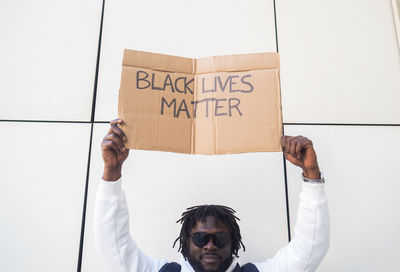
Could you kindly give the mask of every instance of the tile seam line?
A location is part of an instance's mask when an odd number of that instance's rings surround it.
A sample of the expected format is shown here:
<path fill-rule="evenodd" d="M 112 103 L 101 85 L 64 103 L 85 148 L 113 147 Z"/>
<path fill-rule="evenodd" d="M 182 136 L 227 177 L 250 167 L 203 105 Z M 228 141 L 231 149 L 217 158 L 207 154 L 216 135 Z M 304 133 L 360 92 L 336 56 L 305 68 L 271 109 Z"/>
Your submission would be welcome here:
<path fill-rule="evenodd" d="M 92 122 L 90 129 L 89 151 L 88 152 L 88 161 L 87 165 L 85 181 L 84 196 L 83 206 L 82 210 L 81 227 L 80 231 L 79 250 L 78 254 L 77 271 L 81 272 L 82 261 L 83 253 L 84 233 L 85 229 L 86 215 L 87 202 L 88 188 L 89 181 L 90 167 L 90 163 L 93 135 L 93 131 L 94 125 Z"/>
<path fill-rule="evenodd" d="M 8 119 L 10 120 L 2 119 L 4 120 L 0 120 L 0 122 L 8 122 L 25 123 L 62 123 L 67 124 L 71 123 L 84 124 L 90 124 L 93 122 L 89 121 L 73 121 L 63 120 L 65 121 L 59 120 L 18 120 Z"/>
<path fill-rule="evenodd" d="M 400 124 L 398 124 L 392 123 L 394 124 L 383 123 L 379 124 L 375 123 L 306 123 L 286 122 L 288 123 L 283 123 L 283 125 L 289 125 L 310 126 L 366 126 L 364 127 L 373 126 L 378 126 L 384 127 L 391 126 L 395 127 L 400 126 Z"/>
<path fill-rule="evenodd" d="M 369 127 L 367 126 L 386 127 L 396 127 L 400 126 L 400 122 L 399 124 L 393 123 L 308 123 L 284 122 L 281 124 L 289 126 L 293 125 L 293 126 L 297 125 L 302 126 L 364 126 Z M 0 119 L 0 123 L 2 122 L 7 123 L 5 122 L 27 123 L 52 123 L 75 124 L 109 124 L 110 121 L 82 121 L 59 120 L 25 120 L 19 119 L 21 120 L 13 119 Z"/>
<path fill-rule="evenodd" d="M 80 233 L 79 248 L 77 264 L 77 272 L 81 272 L 82 268 L 82 264 L 84 243 L 86 223 L 86 215 L 88 194 L 91 159 L 92 146 L 93 142 L 93 132 L 95 121 L 95 116 L 97 93 L 98 81 L 100 60 L 103 25 L 104 20 L 105 0 L 102 0 L 101 16 L 100 19 L 99 34 L 97 51 L 96 68 L 94 78 L 93 93 L 91 113 L 90 123 L 91 125 L 89 145 L 87 164 L 85 186 L 83 203 L 82 212 L 81 226 Z"/>
<path fill-rule="evenodd" d="M 286 160 L 284 155 L 282 155 L 283 164 L 284 176 L 285 199 L 286 210 L 287 234 L 288 240 L 290 243 L 291 239 L 291 235 L 290 214 L 289 203 L 288 190 L 287 169 L 286 164 Z M 277 25 L 276 6 L 276 2 L 277 1 L 273 0 L 274 20 L 275 38 L 276 52 L 279 53 L 279 49 L 278 34 Z M 284 135 L 284 124 L 282 121 L 282 135 Z M 279 81 L 280 91 L 280 95 L 281 93 L 281 81 L 280 83 Z M 281 110 L 282 108 L 282 94 L 281 96 Z M 282 115 L 281 114 L 283 120 L 283 113 Z M 280 81 L 280 77 L 279 80 Z"/>

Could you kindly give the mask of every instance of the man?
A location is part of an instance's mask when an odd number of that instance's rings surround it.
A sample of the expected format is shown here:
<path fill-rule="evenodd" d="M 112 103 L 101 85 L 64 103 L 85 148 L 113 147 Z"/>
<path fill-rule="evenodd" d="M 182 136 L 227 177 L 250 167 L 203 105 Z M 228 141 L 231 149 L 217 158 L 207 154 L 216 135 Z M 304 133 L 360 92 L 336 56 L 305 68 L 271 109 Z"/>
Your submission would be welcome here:
<path fill-rule="evenodd" d="M 97 247 L 109 271 L 143 272 L 173 272 L 177 271 L 188 272 L 259 272 L 315 271 L 325 255 L 329 246 L 329 222 L 327 200 L 324 191 L 324 180 L 321 176 L 315 152 L 311 141 L 305 137 L 299 136 L 295 137 L 283 136 L 281 142 L 286 159 L 303 170 L 303 190 L 301 194 L 298 215 L 294 237 L 290 243 L 279 251 L 274 257 L 263 262 L 247 264 L 241 267 L 237 262 L 238 251 L 243 245 L 234 210 L 228 207 L 215 205 L 205 205 L 188 208 L 179 221 L 182 225 L 181 233 L 174 243 L 179 242 L 179 250 L 184 258 L 178 264 L 150 258 L 139 249 L 129 233 L 129 222 L 127 206 L 124 193 L 121 188 L 121 171 L 123 163 L 129 154 L 129 150 L 124 147 L 124 143 L 127 139 L 119 126 L 123 121 L 118 119 L 111 122 L 110 130 L 103 140 L 102 145 L 102 154 L 104 162 L 103 180 L 96 196 L 95 215 L 95 237 Z"/>

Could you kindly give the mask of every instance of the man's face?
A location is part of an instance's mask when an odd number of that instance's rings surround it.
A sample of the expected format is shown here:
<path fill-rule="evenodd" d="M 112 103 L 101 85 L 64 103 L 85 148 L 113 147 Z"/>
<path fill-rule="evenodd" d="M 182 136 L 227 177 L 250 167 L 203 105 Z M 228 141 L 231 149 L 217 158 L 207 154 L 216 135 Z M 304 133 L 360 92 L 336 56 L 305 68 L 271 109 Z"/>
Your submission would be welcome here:
<path fill-rule="evenodd" d="M 190 233 L 191 237 L 188 239 L 189 247 L 189 254 L 188 258 L 190 263 L 196 272 L 221 272 L 226 270 L 232 262 L 232 244 L 230 231 L 228 229 L 223 223 L 212 216 L 207 216 L 204 223 L 198 221 Z M 205 238 L 206 244 L 201 247 L 195 245 L 193 241 L 195 239 L 192 235 L 196 233 L 200 234 Z M 214 241 L 215 236 L 205 234 L 213 234 L 218 237 L 215 239 L 227 237 L 227 239 L 219 239 L 219 241 Z M 221 241 L 224 240 L 222 249 L 216 245 L 221 246 Z"/>

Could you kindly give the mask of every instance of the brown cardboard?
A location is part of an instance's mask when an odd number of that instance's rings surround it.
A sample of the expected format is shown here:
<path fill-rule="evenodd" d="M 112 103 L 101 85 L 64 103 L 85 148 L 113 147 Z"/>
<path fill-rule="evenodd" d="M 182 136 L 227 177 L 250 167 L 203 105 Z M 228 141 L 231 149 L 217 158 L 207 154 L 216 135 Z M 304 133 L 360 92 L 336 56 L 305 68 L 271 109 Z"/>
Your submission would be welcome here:
<path fill-rule="evenodd" d="M 119 100 L 119 116 L 125 123 L 121 126 L 127 137 L 126 147 L 131 149 L 156 150 L 195 154 L 218 154 L 254 152 L 281 151 L 280 140 L 282 133 L 282 126 L 279 75 L 279 55 L 275 53 L 262 53 L 220 56 L 195 59 L 125 49 L 124 53 Z"/>

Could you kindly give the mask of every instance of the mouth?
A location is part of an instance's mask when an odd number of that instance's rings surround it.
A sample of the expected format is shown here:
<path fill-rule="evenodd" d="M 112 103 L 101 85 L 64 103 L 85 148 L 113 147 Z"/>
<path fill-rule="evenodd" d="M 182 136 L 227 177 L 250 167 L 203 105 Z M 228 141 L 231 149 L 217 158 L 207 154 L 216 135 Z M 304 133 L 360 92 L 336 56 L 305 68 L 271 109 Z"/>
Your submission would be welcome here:
<path fill-rule="evenodd" d="M 212 264 L 215 263 L 220 262 L 221 257 L 219 255 L 213 254 L 204 254 L 203 256 L 202 254 L 201 260 L 208 264 Z"/>

